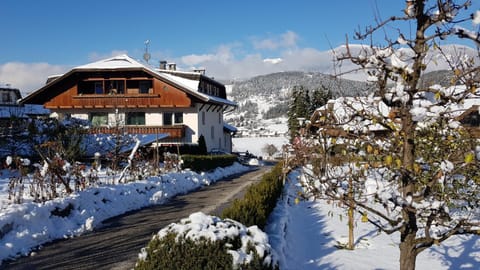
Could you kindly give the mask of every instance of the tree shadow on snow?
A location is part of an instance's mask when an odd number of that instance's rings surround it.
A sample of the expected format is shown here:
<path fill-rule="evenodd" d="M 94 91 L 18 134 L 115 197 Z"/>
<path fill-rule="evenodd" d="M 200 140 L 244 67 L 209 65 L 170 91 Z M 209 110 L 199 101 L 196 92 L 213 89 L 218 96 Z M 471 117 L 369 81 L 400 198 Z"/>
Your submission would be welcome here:
<path fill-rule="evenodd" d="M 448 269 L 478 269 L 480 264 L 480 237 L 472 235 L 458 235 L 454 239 L 450 239 L 444 242 L 439 246 L 435 246 L 426 251 L 432 255 L 430 256 L 438 257 L 444 261 L 448 262 Z"/>

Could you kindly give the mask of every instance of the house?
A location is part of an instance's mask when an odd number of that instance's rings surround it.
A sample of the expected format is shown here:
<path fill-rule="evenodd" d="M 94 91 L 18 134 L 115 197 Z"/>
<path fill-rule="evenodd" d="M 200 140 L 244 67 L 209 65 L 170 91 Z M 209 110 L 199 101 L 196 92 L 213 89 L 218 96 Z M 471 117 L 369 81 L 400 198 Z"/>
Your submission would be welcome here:
<path fill-rule="evenodd" d="M 44 86 L 22 99 L 21 103 L 41 104 L 61 118 L 73 117 L 91 121 L 93 133 L 104 134 L 114 133 L 120 128 L 131 134 L 157 135 L 159 145 L 170 146 L 174 145 L 197 144 L 200 136 L 204 136 L 208 151 L 214 148 L 230 152 L 232 148 L 231 138 L 236 129 L 224 123 L 222 114 L 235 108 L 237 104 L 227 99 L 224 85 L 204 75 L 204 72 L 189 72 L 177 71 L 174 64 L 166 65 L 164 61 L 159 69 L 146 65 L 126 55 L 125 54 L 76 67 L 62 75 L 50 77 Z"/>
<path fill-rule="evenodd" d="M 21 98 L 20 90 L 7 84 L 0 84 L 0 158 L 3 158 L 7 156 L 29 156 L 34 151 L 31 143 L 32 139 L 26 131 L 32 122 L 33 119 L 42 118 L 46 118 L 50 115 L 50 111 L 41 105 L 23 104 L 19 104 L 18 102 Z"/>
<path fill-rule="evenodd" d="M 360 134 L 373 134 L 376 136 L 384 136 L 388 135 L 390 131 L 388 127 L 380 124 L 374 120 L 387 117 L 392 118 L 392 109 L 387 106 L 380 98 L 370 97 L 341 97 L 334 100 L 330 100 L 323 106 L 314 111 L 307 125 L 307 129 L 311 134 L 315 134 L 320 131 L 328 136 L 337 137 L 342 137 L 357 136 Z"/>
<path fill-rule="evenodd" d="M 461 107 L 455 111 L 457 111 L 455 119 L 460 122 L 465 129 L 466 129 L 473 138 L 480 138 L 480 97 L 475 95 L 469 95 L 464 101 L 461 105 Z"/>
<path fill-rule="evenodd" d="M 0 126 L 4 132 L 4 128 L 11 127 L 13 122 L 18 120 L 22 121 L 33 118 L 37 118 L 48 117 L 50 111 L 46 109 L 42 106 L 30 104 L 20 104 L 18 102 L 21 98 L 21 94 L 19 89 L 15 88 L 8 84 L 0 84 Z"/>

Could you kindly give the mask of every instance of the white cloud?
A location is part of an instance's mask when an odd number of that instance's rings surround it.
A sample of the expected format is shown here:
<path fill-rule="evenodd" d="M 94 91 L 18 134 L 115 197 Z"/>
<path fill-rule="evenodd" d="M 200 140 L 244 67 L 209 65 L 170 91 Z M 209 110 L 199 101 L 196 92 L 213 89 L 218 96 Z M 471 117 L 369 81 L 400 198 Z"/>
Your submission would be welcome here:
<path fill-rule="evenodd" d="M 187 70 L 200 67 L 206 68 L 207 75 L 220 79 L 241 79 L 264 74 L 276 72 L 296 70 L 313 70 L 327 73 L 331 73 L 333 69 L 331 52 L 327 51 L 321 51 L 310 48 L 297 49 L 287 48 L 279 52 L 277 57 L 265 57 L 260 53 L 254 53 L 242 55 L 236 53 L 229 46 L 222 46 L 214 52 L 210 54 L 194 55 L 196 54 L 185 56 L 180 58 L 179 64 Z"/>
<path fill-rule="evenodd" d="M 263 59 L 263 61 L 264 63 L 277 64 L 282 62 L 284 60 L 281 58 L 265 58 L 267 59 Z"/>
<path fill-rule="evenodd" d="M 62 74 L 69 70 L 69 67 L 58 65 L 53 65 L 46 63 L 33 63 L 11 62 L 0 64 L 0 82 L 9 84 L 13 87 L 20 89 L 23 96 L 42 87 L 45 83 L 48 77 L 52 75 Z"/>
<path fill-rule="evenodd" d="M 288 31 L 278 36 L 274 36 L 269 38 L 264 39 L 260 39 L 254 38 L 252 42 L 255 49 L 278 50 L 276 49 L 287 48 L 293 48 L 297 46 L 297 42 L 299 38 L 299 37 L 295 32 L 291 31 Z"/>
<path fill-rule="evenodd" d="M 189 66 L 195 66 L 200 64 L 214 59 L 215 57 L 215 55 L 211 54 L 206 54 L 200 55 L 190 54 L 192 55 L 188 55 L 181 57 L 182 64 L 183 63 Z"/>
<path fill-rule="evenodd" d="M 295 32 L 291 31 L 287 31 L 286 33 L 282 34 L 282 42 L 283 46 L 288 48 L 295 47 L 296 47 L 299 37 Z"/>

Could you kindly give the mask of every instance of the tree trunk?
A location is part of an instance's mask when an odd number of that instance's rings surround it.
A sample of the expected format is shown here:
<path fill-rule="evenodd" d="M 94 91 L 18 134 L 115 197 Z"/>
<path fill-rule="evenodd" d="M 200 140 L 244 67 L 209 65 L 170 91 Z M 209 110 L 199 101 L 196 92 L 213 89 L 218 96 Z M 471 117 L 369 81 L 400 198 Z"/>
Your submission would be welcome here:
<path fill-rule="evenodd" d="M 417 233 L 410 232 L 400 244 L 400 270 L 414 270 L 415 268 L 416 262 L 416 258 L 417 254 L 415 250 L 415 234 Z"/>
<path fill-rule="evenodd" d="M 400 270 L 414 270 L 415 266 L 417 253 L 416 248 L 416 234 L 418 230 L 415 211 L 411 208 L 406 207 L 402 210 L 402 214 L 405 224 L 400 231 L 401 235 L 400 250 Z"/>

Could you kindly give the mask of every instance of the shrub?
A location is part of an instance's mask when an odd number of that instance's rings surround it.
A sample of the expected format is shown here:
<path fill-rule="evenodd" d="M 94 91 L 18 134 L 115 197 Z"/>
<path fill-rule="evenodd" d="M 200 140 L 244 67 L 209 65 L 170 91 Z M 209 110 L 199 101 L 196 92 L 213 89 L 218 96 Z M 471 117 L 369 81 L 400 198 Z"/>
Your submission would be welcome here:
<path fill-rule="evenodd" d="M 222 214 L 222 218 L 228 218 L 239 221 L 239 222 L 248 226 L 256 225 L 263 229 L 266 224 L 268 217 L 275 207 L 278 199 L 281 196 L 283 188 L 282 167 L 282 163 L 278 163 L 270 172 L 264 175 L 259 183 L 249 187 L 243 199 L 235 199 L 231 207 L 225 209 Z"/>
<path fill-rule="evenodd" d="M 176 233 L 170 233 L 161 239 L 157 238 L 152 239 L 146 248 L 147 256 L 144 260 L 139 260 L 135 268 L 139 270 L 154 269 L 224 269 L 233 269 L 232 262 L 232 256 L 227 251 L 225 245 L 225 241 L 219 241 L 213 242 L 204 238 L 194 241 L 190 239 L 186 239 L 182 237 L 176 240 Z"/>
<path fill-rule="evenodd" d="M 183 168 L 189 168 L 194 171 L 209 171 L 214 169 L 218 167 L 225 167 L 233 165 L 233 163 L 237 161 L 237 156 L 233 155 L 182 155 L 183 164 Z"/>
<path fill-rule="evenodd" d="M 255 226 L 248 228 L 233 220 L 223 220 L 217 217 L 209 216 L 199 212 L 193 214 L 188 218 L 182 219 L 179 224 L 174 223 L 159 231 L 140 254 L 135 269 L 139 270 L 150 269 L 273 269 L 278 269 L 272 258 L 266 235 Z M 255 245 L 259 245 L 258 253 Z"/>

